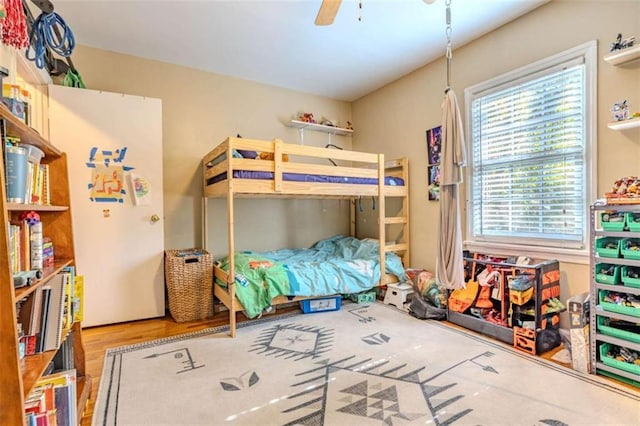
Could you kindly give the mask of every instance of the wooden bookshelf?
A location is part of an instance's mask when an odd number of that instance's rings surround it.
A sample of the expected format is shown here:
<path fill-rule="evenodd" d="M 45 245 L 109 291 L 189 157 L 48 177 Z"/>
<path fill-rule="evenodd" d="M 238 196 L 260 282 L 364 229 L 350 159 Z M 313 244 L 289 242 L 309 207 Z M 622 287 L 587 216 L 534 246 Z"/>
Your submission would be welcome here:
<path fill-rule="evenodd" d="M 42 205 L 7 203 L 5 166 L 4 161 L 0 162 L 0 220 L 6 225 L 0 226 L 0 238 L 3 242 L 0 246 L 0 371 L 0 425 L 25 425 L 24 402 L 26 397 L 41 377 L 56 354 L 56 350 L 26 356 L 21 359 L 19 355 L 16 303 L 31 294 L 38 288 L 44 285 L 66 266 L 73 266 L 75 258 L 73 240 L 67 162 L 66 155 L 48 141 L 11 114 L 6 107 L 0 104 L 0 118 L 3 122 L 6 135 L 20 137 L 20 143 L 33 145 L 41 149 L 44 153 L 41 163 L 49 165 L 51 205 Z M 42 278 L 25 287 L 15 289 L 9 249 L 9 222 L 16 222 L 25 211 L 34 211 L 38 213 L 43 226 L 43 235 L 50 238 L 54 245 L 54 265 L 44 269 Z M 78 416 L 82 416 L 91 390 L 91 378 L 86 374 L 84 350 L 80 323 L 74 323 L 71 328 L 73 335 L 73 358 L 77 376 Z"/>

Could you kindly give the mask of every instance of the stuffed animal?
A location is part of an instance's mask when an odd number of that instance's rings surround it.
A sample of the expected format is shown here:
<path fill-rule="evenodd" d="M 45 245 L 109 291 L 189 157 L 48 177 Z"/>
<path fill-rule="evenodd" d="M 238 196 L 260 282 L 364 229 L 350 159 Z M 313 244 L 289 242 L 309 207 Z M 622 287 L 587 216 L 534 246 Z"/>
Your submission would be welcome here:
<path fill-rule="evenodd" d="M 262 160 L 274 160 L 274 153 L 270 152 L 261 152 L 260 154 L 259 152 L 258 158 Z M 288 160 L 288 155 L 286 154 L 282 154 L 282 161 L 287 162 Z"/>
<path fill-rule="evenodd" d="M 312 113 L 303 113 L 303 114 L 299 116 L 300 120 L 300 121 L 310 123 L 316 123 L 316 121 Z"/>

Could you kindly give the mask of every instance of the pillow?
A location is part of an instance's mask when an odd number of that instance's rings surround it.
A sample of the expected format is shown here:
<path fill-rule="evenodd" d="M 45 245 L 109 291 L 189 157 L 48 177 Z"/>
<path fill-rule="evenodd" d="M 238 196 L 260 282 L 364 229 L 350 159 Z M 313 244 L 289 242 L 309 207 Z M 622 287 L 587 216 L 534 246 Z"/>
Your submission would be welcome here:
<path fill-rule="evenodd" d="M 258 155 L 256 151 L 246 150 L 242 150 L 238 149 L 239 154 L 244 158 L 251 159 L 256 159 Z"/>

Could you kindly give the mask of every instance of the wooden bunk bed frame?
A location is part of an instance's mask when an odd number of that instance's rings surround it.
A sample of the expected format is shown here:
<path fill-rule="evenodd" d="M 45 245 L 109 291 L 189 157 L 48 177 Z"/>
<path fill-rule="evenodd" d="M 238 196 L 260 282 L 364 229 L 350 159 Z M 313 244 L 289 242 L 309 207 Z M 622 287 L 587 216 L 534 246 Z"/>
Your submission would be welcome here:
<path fill-rule="evenodd" d="M 404 158 L 385 162 L 384 155 L 290 144 L 277 140 L 267 141 L 230 137 L 203 157 L 203 246 L 207 250 L 208 228 L 208 198 L 227 198 L 228 250 L 230 256 L 228 273 L 214 264 L 214 295 L 229 309 L 230 336 L 234 338 L 236 331 L 236 313 L 244 310 L 235 293 L 234 243 L 234 199 L 240 197 L 268 198 L 272 197 L 291 198 L 313 198 L 350 199 L 350 234 L 355 237 L 356 225 L 356 202 L 359 197 L 378 196 L 378 212 L 380 259 L 381 278 L 379 286 L 398 281 L 395 276 L 385 273 L 385 252 L 397 252 L 406 267 L 409 262 L 409 213 L 408 159 Z M 283 173 L 299 173 L 329 176 L 343 176 L 375 179 L 376 184 L 355 184 L 287 181 L 283 179 Z M 273 180 L 233 178 L 233 170 L 273 172 Z M 401 216 L 385 217 L 386 197 L 402 197 Z M 402 241 L 391 244 L 386 243 L 386 225 L 402 225 Z M 232 154 L 240 150 L 273 154 L 269 160 L 237 158 Z M 279 297 L 272 300 L 272 305 L 293 302 L 314 297 Z M 385 185 L 385 175 L 404 179 L 404 186 Z M 332 166 L 329 160 L 336 160 L 359 166 Z M 212 178 L 226 173 L 226 177 L 215 183 Z M 216 278 L 228 284 L 226 288 L 216 284 Z M 283 155 L 288 156 L 288 161 L 283 161 Z"/>

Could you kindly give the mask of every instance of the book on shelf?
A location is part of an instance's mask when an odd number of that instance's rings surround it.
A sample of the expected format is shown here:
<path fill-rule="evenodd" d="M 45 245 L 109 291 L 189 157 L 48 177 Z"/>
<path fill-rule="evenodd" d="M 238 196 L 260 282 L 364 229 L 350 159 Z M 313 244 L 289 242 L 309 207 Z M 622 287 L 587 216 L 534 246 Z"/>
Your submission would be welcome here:
<path fill-rule="evenodd" d="M 9 238 L 9 246 L 10 266 L 12 273 L 16 273 L 20 271 L 20 266 L 21 262 L 20 258 L 21 248 L 20 228 L 18 225 L 9 223 L 8 226 Z"/>
<path fill-rule="evenodd" d="M 51 203 L 50 186 L 50 173 L 49 164 L 45 164 L 43 165 L 44 169 L 43 179 L 44 185 L 43 192 L 42 197 L 43 195 L 43 204 L 46 205 L 50 205 Z"/>
<path fill-rule="evenodd" d="M 68 277 L 68 273 L 59 273 L 52 277 L 46 285 L 51 288 L 49 310 L 44 339 L 43 351 L 53 350 L 57 350 L 60 346 L 62 340 L 65 293 L 65 287 Z"/>
<path fill-rule="evenodd" d="M 41 286 L 16 304 L 17 324 L 23 335 L 20 339 L 25 348 L 25 356 L 60 348 L 64 341 L 63 336 L 70 331 L 74 320 L 74 296 L 73 292 L 75 285 L 71 278 L 76 276 L 69 270 L 63 270 L 50 278 L 45 285 Z M 29 336 L 34 339 L 30 342 Z"/>
<path fill-rule="evenodd" d="M 67 271 L 63 269 L 63 273 L 64 285 L 63 289 L 64 291 L 63 303 L 62 322 L 62 330 L 70 330 L 73 323 L 72 305 L 74 284 L 73 281 L 75 273 Z"/>
<path fill-rule="evenodd" d="M 53 262 L 53 244 L 49 238 L 45 239 L 42 235 L 42 231 L 43 227 L 42 222 L 31 223 L 27 218 L 22 220 L 9 222 L 9 239 L 10 261 L 12 272 L 15 274 L 22 271 L 28 271 L 36 269 L 42 270 L 44 266 L 45 246 L 46 241 L 47 256 L 52 260 L 48 260 L 49 264 Z"/>
<path fill-rule="evenodd" d="M 52 267 L 54 264 L 54 247 L 51 238 L 47 237 L 43 237 L 43 268 Z"/>
<path fill-rule="evenodd" d="M 78 416 L 76 403 L 77 389 L 77 384 L 76 369 L 67 370 L 41 377 L 25 400 L 25 416 L 28 425 L 33 421 L 29 417 L 33 417 L 37 425 L 43 424 L 47 425 L 68 426 L 76 426 L 78 423 Z"/>
<path fill-rule="evenodd" d="M 17 323 L 22 330 L 24 334 L 19 338 L 24 345 L 24 355 L 32 355 L 36 353 L 38 335 L 40 331 L 40 316 L 42 301 L 42 288 L 38 288 L 25 298 L 18 302 L 17 307 Z"/>
<path fill-rule="evenodd" d="M 40 353 L 44 351 L 45 336 L 49 327 L 48 322 L 49 316 L 49 312 L 51 304 L 50 300 L 51 298 L 51 287 L 46 285 L 41 287 L 42 296 L 42 300 L 40 314 L 39 318 L 40 330 L 36 337 L 36 353 Z"/>
<path fill-rule="evenodd" d="M 21 220 L 19 224 L 20 230 L 20 243 L 21 271 L 27 271 L 31 270 L 31 255 L 30 232 L 30 226 L 28 220 Z"/>
<path fill-rule="evenodd" d="M 38 269 L 42 270 L 43 266 L 43 231 L 42 222 L 35 222 L 30 227 L 30 233 L 31 255 L 31 269 Z"/>
<path fill-rule="evenodd" d="M 74 282 L 74 287 L 72 305 L 72 310 L 73 322 L 83 322 L 84 291 L 84 275 L 75 275 Z"/>

